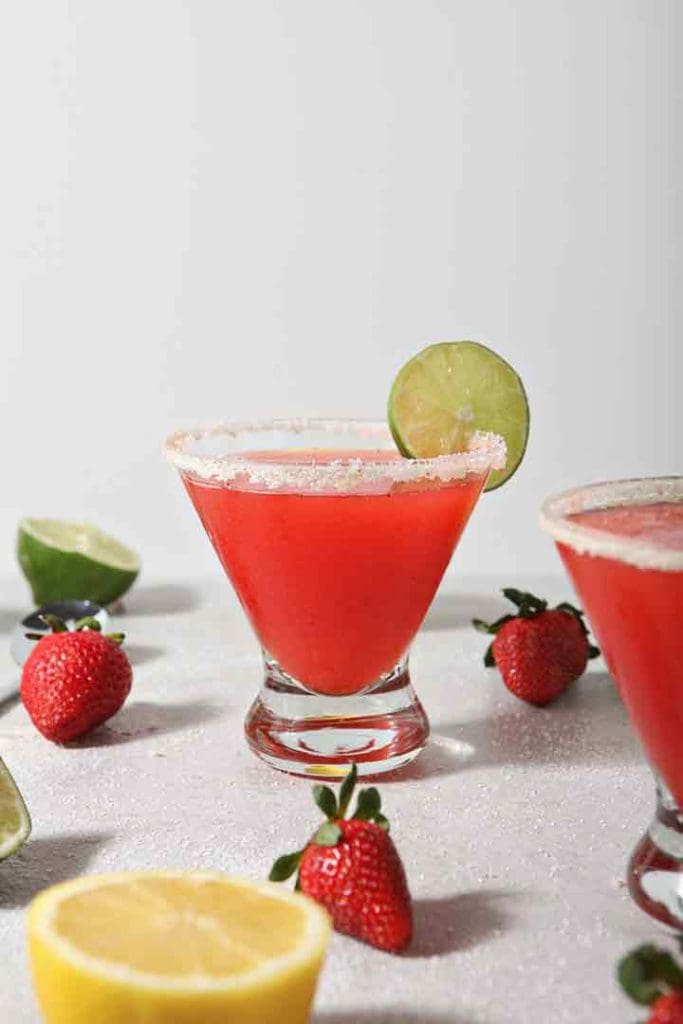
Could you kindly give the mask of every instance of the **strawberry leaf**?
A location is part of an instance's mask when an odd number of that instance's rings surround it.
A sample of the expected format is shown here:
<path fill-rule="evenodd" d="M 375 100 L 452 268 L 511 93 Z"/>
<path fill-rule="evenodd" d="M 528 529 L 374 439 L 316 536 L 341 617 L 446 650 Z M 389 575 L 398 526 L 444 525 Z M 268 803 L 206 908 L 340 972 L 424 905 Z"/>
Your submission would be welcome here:
<path fill-rule="evenodd" d="M 336 846 L 342 835 L 342 829 L 337 825 L 329 821 L 321 825 L 313 838 L 313 843 L 320 846 Z"/>
<path fill-rule="evenodd" d="M 547 601 L 541 599 L 530 593 L 521 591 L 515 588 L 507 587 L 502 590 L 504 596 L 518 606 L 519 614 L 523 617 L 531 617 L 547 609 Z"/>
<path fill-rule="evenodd" d="M 484 656 L 484 665 L 487 667 L 495 667 L 496 663 L 493 648 L 493 644 L 489 644 Z"/>
<path fill-rule="evenodd" d="M 390 824 L 388 819 L 381 813 L 377 813 L 374 818 L 374 822 L 383 830 L 388 833 L 390 830 Z"/>
<path fill-rule="evenodd" d="M 374 786 L 359 792 L 356 808 L 352 817 L 357 820 L 362 820 L 367 821 L 375 819 L 376 815 L 380 813 L 381 807 L 381 798 L 378 790 Z"/>
<path fill-rule="evenodd" d="M 649 944 L 637 948 L 618 963 L 617 973 L 620 984 L 633 1001 L 641 1005 L 651 1005 L 657 998 L 670 992 L 672 988 L 683 988 L 683 970 L 668 952 Z"/>
<path fill-rule="evenodd" d="M 80 631 L 84 629 L 92 630 L 97 632 L 101 632 L 101 625 L 99 621 L 92 616 L 86 616 L 77 621 L 74 626 L 74 631 Z"/>
<path fill-rule="evenodd" d="M 582 631 L 588 641 L 588 658 L 591 659 L 598 657 L 601 653 L 598 647 L 590 643 L 589 636 L 589 631 L 586 625 L 583 611 L 575 606 L 568 602 L 561 602 L 556 607 L 557 610 L 561 610 L 571 615 L 577 620 L 581 627 Z"/>
<path fill-rule="evenodd" d="M 583 620 L 584 614 L 582 610 L 573 605 L 570 602 L 564 601 L 558 604 L 556 608 L 566 611 L 575 616 L 578 620 Z"/>
<path fill-rule="evenodd" d="M 56 615 L 49 613 L 44 613 L 38 617 L 51 629 L 53 633 L 57 633 L 68 632 L 68 628 L 64 621 Z"/>
<path fill-rule="evenodd" d="M 337 817 L 337 801 L 333 792 L 329 787 L 319 784 L 313 786 L 313 796 L 316 804 L 329 820 L 331 820 Z"/>
<path fill-rule="evenodd" d="M 287 854 L 280 857 L 275 861 L 271 869 L 268 877 L 270 881 L 277 882 L 284 881 L 291 877 L 298 868 L 303 852 L 302 850 L 291 854 Z"/>
<path fill-rule="evenodd" d="M 343 819 L 345 817 L 353 795 L 358 775 L 357 767 L 354 762 L 346 775 L 341 785 L 339 793 L 339 798 L 338 817 Z"/>
<path fill-rule="evenodd" d="M 471 620 L 472 624 L 478 631 L 490 634 L 496 634 L 503 625 L 508 622 L 513 620 L 516 616 L 511 614 L 507 614 L 490 624 L 485 623 L 483 620 L 477 619 Z"/>
<path fill-rule="evenodd" d="M 525 594 L 516 588 L 509 587 L 502 589 L 502 594 L 519 607 L 524 601 Z"/>

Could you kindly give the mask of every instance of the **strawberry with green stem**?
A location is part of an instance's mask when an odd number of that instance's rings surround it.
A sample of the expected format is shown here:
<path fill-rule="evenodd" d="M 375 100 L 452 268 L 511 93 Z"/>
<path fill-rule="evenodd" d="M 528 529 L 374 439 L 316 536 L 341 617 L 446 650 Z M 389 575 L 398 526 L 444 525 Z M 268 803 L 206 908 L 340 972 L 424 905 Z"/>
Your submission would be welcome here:
<path fill-rule="evenodd" d="M 634 950 L 620 961 L 617 970 L 618 979 L 625 993 L 635 1002 L 641 1005 L 650 1007 L 650 1013 L 645 1024 L 683 1024 L 683 969 L 668 951 L 646 944 Z"/>
<path fill-rule="evenodd" d="M 129 660 L 121 648 L 124 637 L 122 633 L 102 634 L 100 623 L 90 616 L 77 622 L 72 631 L 56 616 L 47 614 L 41 617 L 53 631 L 47 635 L 30 633 L 26 636 L 38 642 L 23 666 L 21 682 L 21 699 L 34 725 L 49 741 L 64 743 L 84 735 L 111 717 L 121 708 L 131 689 L 132 671 Z"/>
<path fill-rule="evenodd" d="M 478 619 L 471 620 L 476 630 L 495 635 L 484 656 L 485 666 L 498 668 L 505 684 L 512 693 L 531 704 L 542 706 L 557 698 L 566 688 L 584 673 L 589 659 L 597 657 L 600 652 L 591 642 L 582 611 L 567 602 L 562 602 L 554 608 L 548 609 L 548 603 L 532 594 L 512 588 L 504 588 L 503 593 L 516 607 L 516 612 L 507 614 L 490 624 Z"/>
<path fill-rule="evenodd" d="M 359 790 L 354 814 L 347 817 L 357 779 L 357 769 L 354 764 L 341 785 L 338 800 L 331 788 L 319 784 L 313 787 L 314 801 L 327 818 L 303 849 L 277 858 L 268 877 L 272 881 L 283 881 L 297 873 L 296 887 L 328 909 L 337 930 L 355 937 L 385 951 L 399 952 L 407 946 L 412 936 L 412 904 L 403 866 L 389 833 L 389 823 L 381 810 L 381 798 L 375 786 Z"/>

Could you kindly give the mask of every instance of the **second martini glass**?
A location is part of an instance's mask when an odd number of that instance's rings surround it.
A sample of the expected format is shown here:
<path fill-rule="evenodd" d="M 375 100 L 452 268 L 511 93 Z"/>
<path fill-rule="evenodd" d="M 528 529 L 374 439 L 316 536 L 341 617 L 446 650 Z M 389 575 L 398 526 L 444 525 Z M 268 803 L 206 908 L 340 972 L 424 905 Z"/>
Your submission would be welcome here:
<path fill-rule="evenodd" d="M 180 473 L 190 497 L 260 641 L 264 660 L 264 684 L 244 723 L 251 750 L 274 767 L 300 774 L 342 776 L 353 761 L 361 773 L 374 774 L 396 768 L 417 756 L 429 734 L 427 717 L 411 686 L 407 653 L 491 470 L 505 466 L 505 443 L 493 434 L 474 434 L 467 451 L 428 459 L 404 459 L 395 449 L 385 423 L 348 420 L 274 420 L 256 424 L 222 424 L 172 436 L 166 443 L 167 456 Z"/>
<path fill-rule="evenodd" d="M 683 476 L 608 482 L 577 488 L 548 499 L 542 509 L 542 524 L 553 537 L 587 613 L 606 660 L 654 770 L 657 789 L 657 808 L 653 822 L 632 855 L 627 878 L 631 895 L 642 909 L 675 931 L 683 930 L 683 703 L 683 637 L 680 620 L 683 597 Z"/>

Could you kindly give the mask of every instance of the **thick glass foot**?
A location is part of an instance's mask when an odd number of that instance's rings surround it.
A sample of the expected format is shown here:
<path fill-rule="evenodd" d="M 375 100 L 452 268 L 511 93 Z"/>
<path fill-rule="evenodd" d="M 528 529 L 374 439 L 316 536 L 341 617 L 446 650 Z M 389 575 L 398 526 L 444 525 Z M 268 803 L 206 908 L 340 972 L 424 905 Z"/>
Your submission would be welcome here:
<path fill-rule="evenodd" d="M 640 908 L 660 923 L 677 932 L 683 931 L 683 812 L 661 781 L 657 779 L 657 807 L 655 816 L 648 830 L 634 850 L 628 868 L 628 884 L 631 895 Z"/>
<path fill-rule="evenodd" d="M 274 661 L 266 657 L 264 684 L 245 721 L 246 736 L 251 749 L 272 767 L 291 773 L 314 777 L 340 778 L 354 761 L 361 775 L 373 775 L 397 769 L 414 759 L 425 746 L 429 733 L 427 717 L 411 685 L 407 662 L 384 677 L 373 687 L 358 694 L 336 697 L 312 693 L 286 675 Z"/>

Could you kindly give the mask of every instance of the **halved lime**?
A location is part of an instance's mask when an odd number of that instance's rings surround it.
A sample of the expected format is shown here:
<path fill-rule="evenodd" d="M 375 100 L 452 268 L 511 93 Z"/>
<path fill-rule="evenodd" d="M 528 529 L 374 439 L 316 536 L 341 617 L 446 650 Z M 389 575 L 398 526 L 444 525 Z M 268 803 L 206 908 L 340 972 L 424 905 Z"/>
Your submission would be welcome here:
<path fill-rule="evenodd" d="M 117 540 L 90 524 L 50 519 L 25 518 L 19 523 L 18 540 L 18 556 L 21 567 L 31 587 L 36 604 L 72 599 L 92 601 L 106 606 L 121 597 L 134 582 L 140 570 L 140 563 L 136 554 Z"/>
<path fill-rule="evenodd" d="M 18 788 L 4 762 L 0 757 L 0 861 L 12 855 L 25 843 L 31 833 L 31 822 L 28 811 Z"/>
<path fill-rule="evenodd" d="M 505 469 L 491 472 L 486 488 L 493 491 L 513 475 L 521 462 L 527 445 L 530 413 L 526 394 L 520 377 L 508 363 L 486 346 L 472 340 L 431 344 L 403 366 L 393 383 L 388 404 L 389 425 L 396 444 L 404 456 L 415 458 L 429 458 L 466 449 L 469 437 L 477 430 L 501 435 L 507 443 L 507 460 Z"/>

